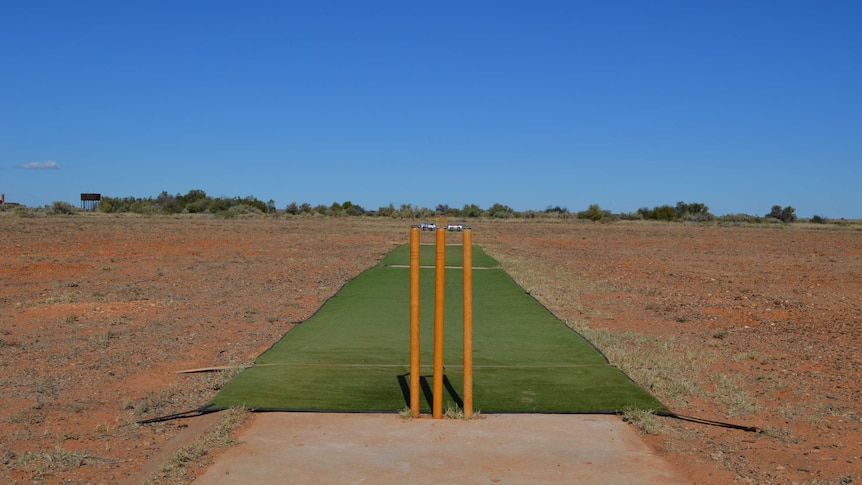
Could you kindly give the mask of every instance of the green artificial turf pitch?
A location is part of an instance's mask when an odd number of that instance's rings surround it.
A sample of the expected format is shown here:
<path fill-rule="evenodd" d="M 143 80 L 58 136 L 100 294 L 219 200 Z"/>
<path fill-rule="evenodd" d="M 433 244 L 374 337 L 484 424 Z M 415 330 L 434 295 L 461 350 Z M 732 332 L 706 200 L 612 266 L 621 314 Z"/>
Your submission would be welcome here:
<path fill-rule="evenodd" d="M 291 330 L 248 369 L 233 378 L 209 404 L 209 408 L 244 406 L 258 410 L 293 410 L 395 412 L 409 405 L 409 247 L 400 245 L 375 266 L 350 281 L 313 316 Z M 611 364 L 592 345 L 560 321 L 520 287 L 478 245 L 473 247 L 474 409 L 485 413 L 510 412 L 616 412 L 628 407 L 663 411 L 664 406 Z M 445 312 L 445 393 L 443 403 L 461 406 L 463 380 L 462 321 L 462 246 L 447 246 Z M 423 412 L 430 412 L 433 345 L 434 268 L 421 269 L 421 349 Z M 421 246 L 421 265 L 434 265 L 434 246 Z"/>

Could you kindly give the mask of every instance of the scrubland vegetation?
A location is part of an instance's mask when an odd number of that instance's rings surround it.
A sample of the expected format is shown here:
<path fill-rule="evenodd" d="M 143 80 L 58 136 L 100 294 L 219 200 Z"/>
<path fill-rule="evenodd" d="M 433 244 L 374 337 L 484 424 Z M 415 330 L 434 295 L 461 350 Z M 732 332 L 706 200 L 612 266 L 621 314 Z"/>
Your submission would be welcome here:
<path fill-rule="evenodd" d="M 102 213 L 171 214 L 210 214 L 226 218 L 241 216 L 359 216 L 404 219 L 420 219 L 443 215 L 454 218 L 530 219 L 546 218 L 590 220 L 600 222 L 612 222 L 620 220 L 640 220 L 739 223 L 791 223 L 797 221 L 796 209 L 791 206 L 774 205 L 765 215 L 737 214 L 713 215 L 706 204 L 698 202 L 690 203 L 680 201 L 675 204 L 640 208 L 633 212 L 617 213 L 603 209 L 597 204 L 592 204 L 585 210 L 573 212 L 562 206 L 549 206 L 543 210 L 516 211 L 503 203 L 495 203 L 486 209 L 474 204 L 465 204 L 461 209 L 440 203 L 434 208 L 417 206 L 409 203 L 391 204 L 370 210 L 350 201 L 333 202 L 329 205 L 292 202 L 279 209 L 273 200 L 264 202 L 253 196 L 239 197 L 211 197 L 202 190 L 196 189 L 184 194 L 171 195 L 164 191 L 156 197 L 141 198 L 103 196 L 95 210 Z M 40 215 L 71 215 L 83 210 L 67 202 L 56 201 L 41 208 L 35 208 L 12 204 L 0 205 L 0 212 L 12 212 L 24 217 Z M 821 224 L 846 222 L 845 219 L 833 220 L 821 215 L 815 215 L 804 221 Z"/>

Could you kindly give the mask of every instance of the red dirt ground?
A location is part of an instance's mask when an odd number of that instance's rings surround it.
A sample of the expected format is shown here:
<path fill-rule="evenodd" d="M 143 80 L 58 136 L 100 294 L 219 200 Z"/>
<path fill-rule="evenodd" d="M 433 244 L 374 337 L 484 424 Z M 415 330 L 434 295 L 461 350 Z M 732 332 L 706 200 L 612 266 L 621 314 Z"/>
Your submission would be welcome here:
<path fill-rule="evenodd" d="M 179 369 L 249 363 L 298 322 L 305 320 L 347 281 L 406 240 L 409 222 L 358 218 L 220 219 L 205 217 L 117 217 L 86 213 L 70 217 L 27 218 L 0 213 L 0 421 L 1 483 L 114 483 L 152 472 L 193 419 L 138 426 L 133 421 L 197 408 L 215 394 L 223 381 L 219 374 L 174 374 Z M 474 241 L 500 260 L 520 284 L 563 320 L 620 335 L 630 330 L 664 344 L 670 360 L 682 362 L 693 357 L 701 364 L 690 368 L 699 390 L 686 394 L 653 393 L 680 414 L 759 427 L 766 432 L 758 434 L 666 419 L 662 433 L 644 438 L 693 483 L 847 483 L 862 478 L 862 393 L 857 383 L 862 360 L 859 353 L 862 289 L 862 231 L 857 227 L 787 225 L 728 227 L 664 224 L 518 221 L 474 221 Z M 191 467 L 186 478 L 192 479 L 200 470 Z"/>

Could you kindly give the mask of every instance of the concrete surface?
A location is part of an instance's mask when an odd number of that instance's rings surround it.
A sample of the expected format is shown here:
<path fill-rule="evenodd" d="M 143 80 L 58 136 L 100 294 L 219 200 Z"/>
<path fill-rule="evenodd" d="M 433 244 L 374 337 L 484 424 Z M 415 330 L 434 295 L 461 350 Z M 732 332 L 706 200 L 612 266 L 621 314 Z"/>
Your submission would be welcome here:
<path fill-rule="evenodd" d="M 373 483 L 401 483 L 420 484 L 443 483 L 476 484 L 558 483 L 577 484 L 686 484 L 664 460 L 643 443 L 636 430 L 616 416 L 584 415 L 533 415 L 529 414 L 485 415 L 473 420 L 436 420 L 424 417 L 414 420 L 404 419 L 395 414 L 268 413 L 256 415 L 238 438 L 243 443 L 228 450 L 194 483 L 198 485 L 231 484 L 320 483 L 334 484 Z"/>

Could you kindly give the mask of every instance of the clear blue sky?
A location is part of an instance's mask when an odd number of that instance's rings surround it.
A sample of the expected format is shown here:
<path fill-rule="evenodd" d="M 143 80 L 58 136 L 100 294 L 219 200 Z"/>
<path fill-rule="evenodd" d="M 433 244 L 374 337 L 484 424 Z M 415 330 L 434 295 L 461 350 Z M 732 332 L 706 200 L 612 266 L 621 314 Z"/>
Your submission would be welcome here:
<path fill-rule="evenodd" d="M 60 199 L 78 205 L 81 191 L 139 198 L 201 189 L 211 196 L 254 196 L 282 208 L 292 201 L 316 204 L 350 201 L 367 209 L 407 203 L 425 207 L 505 204 L 519 211 L 559 205 L 578 212 L 594 202 L 617 213 L 681 201 L 706 203 L 714 214 L 766 214 L 773 205 L 793 205 L 799 216 L 862 217 L 862 1 L 663 1 L 551 2 L 197 1 L 3 1 L 0 14 L 0 186 L 7 200 L 38 207 Z"/>

